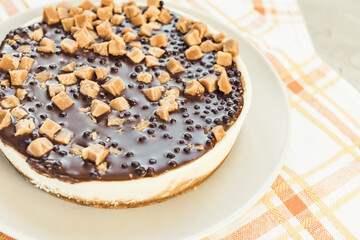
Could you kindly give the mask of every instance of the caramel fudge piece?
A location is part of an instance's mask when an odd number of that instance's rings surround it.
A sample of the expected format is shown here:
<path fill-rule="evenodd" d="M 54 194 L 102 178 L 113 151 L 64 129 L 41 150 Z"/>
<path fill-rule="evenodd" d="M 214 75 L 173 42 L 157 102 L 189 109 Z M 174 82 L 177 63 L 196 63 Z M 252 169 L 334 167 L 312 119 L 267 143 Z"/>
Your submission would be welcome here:
<path fill-rule="evenodd" d="M 171 58 L 166 64 L 167 69 L 173 74 L 180 72 L 182 72 L 186 70 L 182 67 L 181 63 L 174 58 Z"/>
<path fill-rule="evenodd" d="M 60 7 L 56 9 L 58 17 L 59 17 L 59 20 L 61 20 L 69 17 L 69 14 L 68 9 L 61 7 Z"/>
<path fill-rule="evenodd" d="M 38 138 L 31 142 L 27 148 L 27 152 L 33 156 L 36 157 L 41 157 L 53 149 L 53 145 L 47 138 L 43 137 L 39 138 Z"/>
<path fill-rule="evenodd" d="M 108 74 L 108 69 L 103 67 L 97 67 L 95 70 L 96 80 L 103 80 L 107 78 Z"/>
<path fill-rule="evenodd" d="M 29 57 L 22 57 L 19 67 L 21 69 L 28 70 L 28 71 L 32 68 L 34 61 L 35 60 Z"/>
<path fill-rule="evenodd" d="M 157 19 L 160 22 L 164 24 L 169 24 L 171 21 L 173 17 L 173 16 L 169 14 L 169 10 L 162 8 L 162 9 Z"/>
<path fill-rule="evenodd" d="M 186 94 L 194 96 L 198 96 L 204 93 L 205 89 L 198 81 L 194 79 L 186 83 L 186 86 L 184 92 Z"/>
<path fill-rule="evenodd" d="M 132 51 L 127 53 L 126 56 L 131 59 L 134 63 L 140 63 L 145 57 L 145 56 L 142 52 L 142 51 L 137 48 L 134 48 Z"/>
<path fill-rule="evenodd" d="M 29 45 L 21 45 L 19 48 L 19 52 L 26 54 L 31 52 L 31 46 Z"/>
<path fill-rule="evenodd" d="M 216 50 L 215 44 L 210 40 L 205 40 L 207 41 L 202 42 L 200 46 L 200 47 L 202 51 L 202 52 L 206 53 L 211 52 L 215 50 Z"/>
<path fill-rule="evenodd" d="M 218 51 L 216 55 L 215 54 L 216 63 L 223 66 L 230 66 L 232 63 L 232 56 L 231 54 L 226 52 Z"/>
<path fill-rule="evenodd" d="M 186 33 L 190 30 L 192 22 L 192 20 L 184 17 L 180 17 L 178 20 L 177 24 L 176 25 L 176 29 L 182 33 Z"/>
<path fill-rule="evenodd" d="M 65 131 L 61 131 L 57 134 L 56 135 L 54 141 L 55 139 L 55 141 L 60 143 L 66 145 L 70 144 L 71 138 L 71 133 Z"/>
<path fill-rule="evenodd" d="M 155 6 L 153 7 L 159 8 L 160 6 L 160 1 L 158 0 L 147 0 L 147 6 Z"/>
<path fill-rule="evenodd" d="M 20 59 L 9 54 L 5 54 L 1 59 L 0 62 L 0 69 L 4 70 L 5 71 L 9 71 L 7 72 L 18 69 L 19 65 Z"/>
<path fill-rule="evenodd" d="M 19 120 L 23 118 L 28 115 L 28 112 L 26 110 L 19 106 L 15 107 L 17 108 L 14 108 L 10 111 L 11 115 L 15 117 L 15 118 Z"/>
<path fill-rule="evenodd" d="M 164 97 L 172 96 L 176 98 L 178 98 L 180 94 L 180 89 L 176 87 L 171 87 L 170 89 L 166 91 L 164 95 L 166 96 Z"/>
<path fill-rule="evenodd" d="M 76 83 L 77 81 L 77 79 L 74 73 L 66 73 L 68 74 L 63 74 L 57 75 L 57 78 L 61 84 L 66 85 L 72 85 Z"/>
<path fill-rule="evenodd" d="M 101 6 L 114 6 L 114 0 L 101 0 L 100 3 Z"/>
<path fill-rule="evenodd" d="M 226 41 L 223 44 L 223 51 L 229 53 L 234 57 L 238 56 L 239 54 L 239 49 L 237 41 L 234 40 L 234 39 L 230 39 Z"/>
<path fill-rule="evenodd" d="M 52 77 L 51 73 L 50 73 L 46 71 L 41 71 L 43 72 L 37 73 L 35 74 L 33 78 L 41 82 L 45 82 L 51 79 L 52 79 Z"/>
<path fill-rule="evenodd" d="M 118 14 L 114 14 L 110 20 L 111 23 L 115 25 L 120 25 L 125 18 L 124 16 Z"/>
<path fill-rule="evenodd" d="M 150 73 L 142 72 L 143 73 L 139 73 L 137 77 L 137 79 L 139 82 L 150 83 L 152 81 L 153 77 Z"/>
<path fill-rule="evenodd" d="M 97 26 L 96 29 L 97 32 L 99 36 L 107 40 L 110 40 L 112 35 L 112 30 L 111 25 L 109 21 L 110 20 L 107 20 Z"/>
<path fill-rule="evenodd" d="M 150 44 L 152 47 L 156 47 L 160 48 L 163 47 L 167 47 L 168 39 L 166 34 L 158 34 L 150 38 Z"/>
<path fill-rule="evenodd" d="M 16 96 L 12 95 L 8 97 L 7 98 L 2 100 L 1 102 L 1 106 L 5 108 L 12 108 L 16 107 L 20 105 L 20 101 L 19 100 Z"/>
<path fill-rule="evenodd" d="M 61 20 L 61 21 L 64 31 L 70 32 L 72 27 L 75 26 L 75 19 L 71 17 L 72 18 L 66 18 Z"/>
<path fill-rule="evenodd" d="M 73 144 L 71 147 L 70 152 L 71 154 L 78 155 L 82 155 L 82 150 L 85 148 L 81 146 L 76 144 Z"/>
<path fill-rule="evenodd" d="M 160 58 L 165 52 L 165 50 L 157 47 L 150 47 L 148 51 L 149 54 L 157 58 Z"/>
<path fill-rule="evenodd" d="M 149 88 L 148 89 L 144 89 L 143 92 L 147 98 L 151 101 L 158 101 L 161 97 L 162 93 L 164 89 L 163 87 L 159 86 L 155 87 Z"/>
<path fill-rule="evenodd" d="M 54 135 L 59 131 L 60 131 L 62 127 L 58 124 L 49 118 L 47 118 L 44 122 L 39 129 L 39 133 L 47 136 L 51 139 L 53 139 Z"/>
<path fill-rule="evenodd" d="M 226 71 L 224 70 L 221 74 L 221 75 L 218 81 L 219 90 L 225 93 L 226 94 L 230 93 L 232 89 L 232 87 L 229 81 Z"/>
<path fill-rule="evenodd" d="M 80 67 L 79 69 L 75 71 L 75 76 L 79 77 L 81 79 L 92 79 L 93 76 L 95 71 L 92 67 L 88 66 L 85 65 L 85 66 Z"/>
<path fill-rule="evenodd" d="M 108 116 L 107 121 L 107 126 L 119 126 L 123 124 L 124 122 L 124 120 L 122 118 L 113 116 Z"/>
<path fill-rule="evenodd" d="M 78 6 L 84 10 L 92 10 L 95 6 L 90 2 L 92 1 L 87 0 L 83 0 L 81 4 Z"/>
<path fill-rule="evenodd" d="M 110 101 L 110 107 L 115 110 L 120 111 L 125 111 L 131 108 L 130 107 L 130 106 L 127 100 L 123 97 L 118 97 Z"/>
<path fill-rule="evenodd" d="M 147 121 L 142 119 L 134 128 L 136 130 L 140 132 L 143 132 L 150 124 L 151 123 Z"/>
<path fill-rule="evenodd" d="M 146 23 L 146 19 L 144 15 L 142 14 L 139 15 L 135 17 L 130 18 L 131 22 L 134 26 L 140 26 Z"/>
<path fill-rule="evenodd" d="M 74 53 L 78 50 L 78 43 L 75 41 L 71 39 L 65 38 L 65 39 L 61 41 L 60 46 L 63 51 L 67 53 L 73 54 Z"/>
<path fill-rule="evenodd" d="M 135 5 L 132 5 L 124 7 L 124 11 L 127 18 L 132 18 L 137 16 L 141 14 L 141 12 L 139 8 Z"/>
<path fill-rule="evenodd" d="M 139 33 L 139 35 L 150 37 L 152 34 L 152 30 L 153 30 L 151 25 L 147 24 L 143 24 L 140 28 Z"/>
<path fill-rule="evenodd" d="M 170 76 L 169 73 L 165 72 L 161 74 L 157 79 L 160 83 L 164 84 L 168 82 L 170 80 Z"/>
<path fill-rule="evenodd" d="M 75 70 L 76 66 L 76 62 L 74 61 L 70 63 L 63 67 L 61 70 L 65 72 L 73 72 Z"/>
<path fill-rule="evenodd" d="M 106 147 L 100 144 L 93 144 L 83 149 L 82 150 L 82 158 L 85 160 L 89 160 L 93 162 L 97 165 L 101 164 L 105 159 L 109 153 L 109 149 L 105 148 Z"/>
<path fill-rule="evenodd" d="M 58 23 L 60 20 L 56 11 L 54 7 L 52 6 L 45 6 L 43 12 L 43 19 L 46 23 L 50 25 L 53 24 Z"/>
<path fill-rule="evenodd" d="M 192 46 L 185 51 L 185 55 L 188 60 L 195 60 L 199 59 L 203 57 L 203 54 L 201 48 L 198 46 Z"/>
<path fill-rule="evenodd" d="M 152 5 L 147 8 L 147 9 L 144 13 L 145 18 L 149 20 L 149 22 L 153 22 L 157 20 L 160 14 L 160 10 L 156 7 Z"/>
<path fill-rule="evenodd" d="M 52 98 L 51 100 L 59 109 L 64 110 L 68 108 L 73 105 L 73 102 L 68 95 L 64 92 L 60 92 L 60 93 L 53 97 Z"/>
<path fill-rule="evenodd" d="M 73 35 L 75 36 L 73 36 L 77 42 L 80 47 L 83 48 L 90 46 L 94 41 L 94 39 L 90 32 L 89 32 L 87 28 L 83 27 L 85 28 L 82 28 Z"/>
<path fill-rule="evenodd" d="M 93 47 L 94 52 L 100 54 L 98 55 L 107 56 L 109 55 L 108 47 L 109 45 L 109 42 L 101 42 L 103 43 L 94 44 Z"/>
<path fill-rule="evenodd" d="M 112 40 L 110 41 L 109 42 L 109 54 L 113 55 L 114 56 L 124 55 L 126 52 L 126 46 L 124 41 L 123 38 L 122 38 L 118 36 L 113 36 Z"/>
<path fill-rule="evenodd" d="M 214 41 L 219 43 L 223 41 L 225 38 L 226 40 L 226 34 L 222 32 L 213 36 Z"/>
<path fill-rule="evenodd" d="M 28 90 L 27 89 L 17 88 L 16 92 L 16 96 L 19 100 L 23 100 L 27 94 Z"/>
<path fill-rule="evenodd" d="M 28 75 L 28 71 L 26 70 L 13 70 L 9 72 L 11 81 L 11 84 L 15 86 L 21 86 L 25 81 Z"/>
<path fill-rule="evenodd" d="M 100 86 L 95 82 L 90 80 L 84 80 L 80 82 L 80 93 L 87 96 L 91 98 L 95 98 L 98 94 L 100 90 Z"/>
<path fill-rule="evenodd" d="M 218 125 L 216 126 L 211 130 L 213 131 L 211 131 L 215 138 L 218 142 L 226 135 L 226 132 L 224 130 L 222 125 Z"/>
<path fill-rule="evenodd" d="M 97 11 L 97 15 L 99 19 L 103 21 L 112 19 L 113 13 L 112 7 L 108 6 L 106 7 L 98 8 Z"/>
<path fill-rule="evenodd" d="M 120 77 L 116 77 L 114 78 L 102 85 L 103 88 L 114 96 L 116 96 L 120 94 L 126 88 Z"/>
<path fill-rule="evenodd" d="M 38 42 L 43 38 L 44 34 L 42 29 L 40 28 L 33 31 L 33 32 L 29 34 L 29 37 L 30 39 Z"/>
<path fill-rule="evenodd" d="M 76 27 L 81 28 L 85 27 L 90 30 L 93 30 L 92 22 L 92 18 L 90 14 L 86 14 L 85 13 L 78 15 L 74 16 L 74 22 Z"/>
<path fill-rule="evenodd" d="M 159 64 L 159 62 L 157 58 L 153 56 L 147 56 L 145 57 L 146 67 L 151 67 L 160 65 Z"/>
<path fill-rule="evenodd" d="M 190 46 L 197 45 L 201 43 L 201 39 L 199 31 L 195 29 L 193 29 L 189 31 L 184 37 L 184 41 Z"/>
<path fill-rule="evenodd" d="M 165 121 L 168 121 L 169 119 L 169 111 L 167 107 L 165 106 L 159 106 L 156 110 L 156 114 L 162 119 Z"/>
<path fill-rule="evenodd" d="M 0 110 L 0 130 L 4 129 L 4 128 L 9 126 L 11 122 L 11 119 L 9 111 L 4 110 Z"/>
<path fill-rule="evenodd" d="M 40 45 L 37 49 L 37 51 L 47 53 L 55 53 L 55 45 L 54 41 L 46 37 L 45 37 L 40 41 Z"/>
<path fill-rule="evenodd" d="M 206 24 L 202 22 L 197 22 L 193 25 L 192 29 L 196 30 L 200 33 L 199 34 L 200 39 L 202 39 L 202 38 L 207 36 L 208 32 L 208 28 Z"/>
<path fill-rule="evenodd" d="M 65 86 L 62 84 L 50 84 L 48 87 L 48 92 L 50 97 L 53 97 L 61 92 L 65 92 Z"/>
<path fill-rule="evenodd" d="M 23 135 L 32 133 L 35 128 L 35 124 L 33 119 L 20 119 L 15 126 L 16 131 L 14 135 L 15 136 Z"/>
<path fill-rule="evenodd" d="M 94 117 L 98 117 L 110 111 L 111 109 L 107 104 L 99 100 L 93 100 L 91 104 L 91 113 Z"/>
<path fill-rule="evenodd" d="M 218 77 L 217 76 L 212 74 L 208 74 L 200 79 L 199 81 L 206 89 L 209 93 L 210 93 L 216 90 L 217 88 Z"/>

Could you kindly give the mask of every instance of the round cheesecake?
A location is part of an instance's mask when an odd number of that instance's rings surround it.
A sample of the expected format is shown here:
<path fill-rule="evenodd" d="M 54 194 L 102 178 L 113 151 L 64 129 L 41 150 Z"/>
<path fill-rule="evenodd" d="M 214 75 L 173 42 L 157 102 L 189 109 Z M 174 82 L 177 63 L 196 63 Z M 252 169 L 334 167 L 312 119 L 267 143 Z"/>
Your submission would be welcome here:
<path fill-rule="evenodd" d="M 161 1 L 149 1 L 146 7 L 138 6 L 133 2 L 119 4 L 108 0 L 102 0 L 99 7 L 86 0 L 76 7 L 67 2 L 44 8 L 43 21 L 10 31 L 2 43 L 0 50 L 1 109 L 0 114 L 0 148 L 13 166 L 27 179 L 37 187 L 60 198 L 88 206 L 111 208 L 121 208 L 138 207 L 163 201 L 191 190 L 204 181 L 219 167 L 231 150 L 246 116 L 251 100 L 251 88 L 249 76 L 241 59 L 236 41 L 189 16 L 166 8 Z"/>

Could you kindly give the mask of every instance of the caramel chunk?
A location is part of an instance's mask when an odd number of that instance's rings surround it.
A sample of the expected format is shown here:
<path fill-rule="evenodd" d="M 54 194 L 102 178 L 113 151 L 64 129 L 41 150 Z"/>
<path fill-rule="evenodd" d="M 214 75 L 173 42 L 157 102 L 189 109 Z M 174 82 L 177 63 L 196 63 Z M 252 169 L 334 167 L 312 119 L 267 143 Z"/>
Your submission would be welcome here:
<path fill-rule="evenodd" d="M 56 11 L 54 7 L 52 6 L 45 6 L 43 12 L 43 20 L 49 25 L 54 24 L 59 22 L 60 20 Z"/>
<path fill-rule="evenodd" d="M 75 26 L 75 19 L 73 18 L 66 18 L 61 20 L 62 26 L 64 30 L 64 31 L 68 32 L 72 30 L 70 29 Z"/>
<path fill-rule="evenodd" d="M 160 30 L 162 26 L 163 25 L 157 22 L 150 22 L 148 23 L 153 29 L 154 30 Z"/>
<path fill-rule="evenodd" d="M 97 165 L 100 165 L 105 159 L 108 155 L 109 153 L 109 149 L 105 148 L 106 147 L 100 144 L 93 144 L 83 149 L 82 150 L 82 157 L 84 160 L 88 160 L 87 159 L 93 162 Z"/>
<path fill-rule="evenodd" d="M 201 39 L 199 31 L 195 29 L 193 29 L 189 31 L 184 37 L 184 41 L 190 46 L 197 45 L 201 43 Z"/>
<path fill-rule="evenodd" d="M 97 100 L 93 100 L 91 104 L 91 113 L 94 117 L 98 117 L 110 111 L 111 109 L 107 104 L 101 101 Z"/>
<path fill-rule="evenodd" d="M 134 63 L 140 63 L 145 57 L 145 56 L 142 52 L 142 51 L 137 48 L 135 48 L 130 52 L 126 53 L 126 56 L 131 59 Z"/>
<path fill-rule="evenodd" d="M 160 48 L 163 47 L 167 47 L 168 39 L 166 34 L 158 34 L 150 38 L 150 44 L 152 47 L 156 47 Z"/>
<path fill-rule="evenodd" d="M 53 139 L 55 134 L 59 131 L 60 131 L 62 127 L 58 124 L 49 118 L 47 118 L 44 122 L 39 129 L 39 133 L 47 136 L 51 139 Z"/>
<path fill-rule="evenodd" d="M 16 96 L 19 100 L 23 100 L 27 94 L 28 90 L 27 89 L 17 88 L 16 91 Z"/>
<path fill-rule="evenodd" d="M 134 33 L 130 32 L 128 32 L 123 35 L 123 40 L 127 43 L 137 39 L 137 37 Z"/>
<path fill-rule="evenodd" d="M 153 78 L 152 74 L 144 72 L 140 73 L 139 73 L 137 77 L 137 80 L 140 82 L 149 83 L 151 82 Z"/>
<path fill-rule="evenodd" d="M 142 49 L 142 45 L 140 41 L 132 41 L 129 43 L 129 47 L 130 46 L 134 48 Z"/>
<path fill-rule="evenodd" d="M 107 7 L 98 8 L 97 11 L 97 15 L 99 19 L 103 21 L 108 20 L 110 20 L 112 18 L 113 14 L 112 8 L 111 6 L 107 6 Z"/>
<path fill-rule="evenodd" d="M 164 98 L 159 101 L 160 106 L 166 107 L 168 112 L 171 112 L 176 110 L 179 108 L 179 104 L 176 101 L 176 100 L 175 96 L 169 95 L 171 96 L 168 96 Z"/>
<path fill-rule="evenodd" d="M 61 84 L 50 84 L 48 87 L 48 92 L 50 97 L 53 97 L 61 92 L 65 92 L 65 86 Z"/>
<path fill-rule="evenodd" d="M 218 125 L 216 126 L 211 130 L 213 131 L 211 131 L 215 138 L 218 142 L 226 135 L 226 132 L 224 130 L 222 125 Z"/>
<path fill-rule="evenodd" d="M 75 26 L 79 28 L 86 28 L 90 30 L 93 30 L 92 22 L 92 18 L 90 14 L 83 14 L 85 13 L 78 15 L 74 16 Z"/>
<path fill-rule="evenodd" d="M 81 48 L 84 48 L 90 46 L 94 41 L 94 39 L 92 35 L 86 27 L 82 28 L 73 35 L 78 44 Z"/>
<path fill-rule="evenodd" d="M 92 79 L 93 76 L 95 71 L 92 67 L 84 65 L 85 66 L 80 67 L 76 72 L 75 70 L 75 75 L 80 78 L 83 79 Z"/>
<path fill-rule="evenodd" d="M 35 124 L 33 119 L 20 119 L 15 126 L 16 131 L 14 135 L 15 136 L 23 135 L 32 133 L 35 128 Z"/>
<path fill-rule="evenodd" d="M 222 73 L 225 69 L 223 66 L 216 64 L 214 66 L 214 71 L 220 73 Z"/>
<path fill-rule="evenodd" d="M 70 152 L 71 154 L 78 155 L 82 155 L 82 150 L 85 148 L 81 146 L 76 144 L 73 144 L 71 147 Z"/>
<path fill-rule="evenodd" d="M 154 7 L 159 8 L 160 6 L 160 1 L 158 0 L 147 0 L 147 6 L 156 6 Z"/>
<path fill-rule="evenodd" d="M 19 67 L 21 69 L 27 70 L 29 71 L 33 65 L 34 61 L 35 60 L 29 57 L 22 57 Z"/>
<path fill-rule="evenodd" d="M 230 39 L 226 41 L 223 44 L 223 51 L 229 53 L 234 57 L 238 56 L 239 54 L 239 49 L 237 41 L 234 40 L 234 39 Z"/>
<path fill-rule="evenodd" d="M 108 74 L 108 69 L 103 67 L 97 67 L 95 70 L 96 80 L 103 80 L 107 78 Z"/>
<path fill-rule="evenodd" d="M 134 128 L 136 130 L 140 132 L 143 132 L 150 124 L 151 123 L 147 121 L 142 119 Z"/>
<path fill-rule="evenodd" d="M 61 70 L 65 72 L 73 72 L 75 70 L 76 66 L 76 62 L 74 61 L 70 63 L 63 67 Z"/>
<path fill-rule="evenodd" d="M 202 38 L 207 36 L 209 30 L 208 29 L 207 25 L 202 22 L 197 22 L 193 25 L 192 29 L 197 30 L 198 30 L 200 38 L 201 40 Z"/>
<path fill-rule="evenodd" d="M 36 41 L 40 41 L 43 38 L 44 34 L 42 29 L 40 28 L 33 31 L 33 32 L 29 34 L 29 38 L 32 40 Z"/>
<path fill-rule="evenodd" d="M 194 96 L 200 96 L 203 92 L 204 94 L 205 89 L 198 81 L 194 79 L 186 83 L 185 89 L 184 92 L 186 94 Z"/>
<path fill-rule="evenodd" d="M 11 115 L 15 117 L 15 118 L 19 120 L 23 118 L 28 115 L 28 112 L 26 110 L 19 106 L 15 107 L 17 108 L 14 108 L 10 111 Z"/>
<path fill-rule="evenodd" d="M 165 72 L 163 72 L 157 79 L 160 83 L 164 84 L 168 82 L 170 80 L 170 76 L 169 73 Z"/>
<path fill-rule="evenodd" d="M 173 97 L 178 98 L 180 94 L 180 89 L 176 87 L 171 87 L 169 90 L 165 91 L 165 97 L 171 96 L 175 96 Z"/>
<path fill-rule="evenodd" d="M 4 79 L 0 81 L 0 85 L 2 86 L 6 86 L 6 87 L 10 86 L 10 81 L 8 79 Z"/>
<path fill-rule="evenodd" d="M 144 15 L 142 14 L 139 15 L 135 17 L 133 17 L 130 19 L 132 24 L 135 26 L 140 26 L 146 23 L 146 19 Z"/>
<path fill-rule="evenodd" d="M 68 9 L 62 7 L 58 7 L 60 8 L 56 8 L 58 9 L 56 10 L 60 21 L 61 20 L 67 18 L 69 18 L 69 14 Z"/>
<path fill-rule="evenodd" d="M 1 106 L 5 108 L 12 108 L 16 107 L 20 105 L 20 101 L 16 96 L 12 95 L 6 98 L 1 101 Z"/>
<path fill-rule="evenodd" d="M 98 43 L 93 45 L 93 48 L 94 52 L 99 54 L 103 56 L 108 56 L 109 54 L 108 50 L 109 42 L 101 42 L 103 43 Z"/>
<path fill-rule="evenodd" d="M 120 117 L 108 116 L 107 121 L 107 126 L 119 126 L 123 124 L 124 122 L 125 121 L 121 118 Z"/>
<path fill-rule="evenodd" d="M 163 7 L 157 19 L 160 22 L 164 24 L 169 24 L 173 18 L 173 16 L 169 14 L 169 10 L 168 10 L 164 8 Z"/>
<path fill-rule="evenodd" d="M 151 26 L 152 25 L 147 24 L 143 24 L 140 28 L 140 29 L 138 34 L 144 36 L 148 36 L 149 38 L 152 34 L 152 30 L 153 30 Z"/>
<path fill-rule="evenodd" d="M 37 51 L 47 53 L 54 53 L 55 51 L 55 45 L 54 41 L 46 37 L 45 37 L 40 41 L 40 45 L 37 49 Z"/>
<path fill-rule="evenodd" d="M 164 88 L 160 86 L 155 86 L 157 87 L 147 88 L 149 89 L 144 89 L 143 92 L 147 98 L 151 101 L 158 101 L 161 97 L 162 93 L 164 89 Z"/>
<path fill-rule="evenodd" d="M 66 85 L 72 85 L 76 83 L 77 83 L 77 79 L 74 73 L 69 73 L 67 74 L 63 74 L 57 75 L 57 78 L 61 84 Z"/>
<path fill-rule="evenodd" d="M 124 9 L 125 14 L 128 19 L 129 17 L 129 19 L 137 16 L 141 14 L 141 12 L 139 8 L 135 5 L 129 5 L 131 6 L 126 6 Z"/>
<path fill-rule="evenodd" d="M 130 106 L 127 100 L 123 97 L 118 97 L 110 101 L 110 107 L 115 110 L 120 111 L 125 111 L 131 108 L 130 107 Z"/>
<path fill-rule="evenodd" d="M 214 41 L 220 43 L 218 42 L 222 42 L 225 38 L 226 40 L 226 34 L 223 32 L 222 32 L 218 34 L 213 36 Z"/>
<path fill-rule="evenodd" d="M 92 10 L 95 6 L 90 2 L 92 1 L 87 0 L 83 0 L 81 4 L 78 6 L 84 10 Z"/>
<path fill-rule="evenodd" d="M 159 64 L 159 62 L 157 58 L 153 56 L 146 56 L 145 58 L 146 66 L 149 67 L 158 66 Z"/>
<path fill-rule="evenodd" d="M 120 3 L 114 3 L 114 11 L 113 9 L 114 13 L 121 14 L 122 12 L 122 4 Z"/>
<path fill-rule="evenodd" d="M 34 79 L 35 79 L 41 82 L 45 82 L 51 79 L 52 79 L 52 77 L 51 73 L 46 71 L 41 71 L 43 72 L 37 73 L 34 75 Z"/>
<path fill-rule="evenodd" d="M 9 111 L 4 110 L 0 110 L 0 130 L 1 130 L 9 126 L 11 122 L 11 119 Z"/>
<path fill-rule="evenodd" d="M 185 51 L 185 55 L 188 60 L 195 60 L 199 59 L 203 57 L 203 54 L 201 48 L 198 46 L 192 46 Z"/>
<path fill-rule="evenodd" d="M 124 35 L 129 32 L 132 32 L 132 28 L 131 27 L 127 27 L 123 29 L 121 33 L 123 34 L 121 35 Z"/>
<path fill-rule="evenodd" d="M 182 72 L 186 70 L 182 67 L 181 63 L 174 58 L 171 58 L 166 64 L 167 69 L 173 74 L 180 72 Z"/>
<path fill-rule="evenodd" d="M 73 6 L 71 6 L 69 10 L 69 16 L 72 17 L 80 14 L 83 13 L 84 10 L 81 8 Z"/>
<path fill-rule="evenodd" d="M 26 54 L 26 53 L 30 53 L 31 51 L 31 46 L 29 45 L 21 45 L 19 48 L 19 52 Z"/>
<path fill-rule="evenodd" d="M 11 81 L 11 84 L 15 86 L 19 86 L 23 84 L 25 81 L 28 75 L 28 71 L 26 70 L 13 70 L 9 72 Z"/>
<path fill-rule="evenodd" d="M 107 40 L 110 40 L 112 35 L 112 30 L 111 25 L 109 21 L 110 20 L 107 20 L 97 26 L 96 29 L 99 36 Z"/>
<path fill-rule="evenodd" d="M 117 14 L 114 14 L 111 19 L 110 22 L 115 25 L 120 25 L 123 21 L 124 19 L 125 21 L 125 17 L 121 15 Z"/>
<path fill-rule="evenodd" d="M 165 50 L 157 47 L 150 47 L 148 51 L 148 53 L 157 58 L 160 58 L 165 52 Z"/>
<path fill-rule="evenodd" d="M 72 6 L 73 5 L 69 2 L 67 1 L 63 1 L 59 3 L 56 7 L 56 9 L 61 8 L 65 8 L 68 12 L 69 10 Z"/>
<path fill-rule="evenodd" d="M 178 21 L 176 25 L 176 29 L 182 33 L 187 33 L 190 29 L 192 22 L 192 20 L 184 17 L 180 17 L 178 20 Z"/>
<path fill-rule="evenodd" d="M 229 81 L 226 71 L 224 70 L 221 74 L 221 75 L 218 81 L 219 90 L 225 93 L 226 94 L 230 93 L 232 89 L 232 87 Z"/>
<path fill-rule="evenodd" d="M 59 109 L 64 110 L 68 108 L 73 105 L 73 102 L 65 92 L 60 92 L 60 93 L 53 97 L 52 98 L 51 100 Z"/>
<path fill-rule="evenodd" d="M 202 42 L 200 46 L 200 47 L 202 51 L 202 52 L 206 53 L 211 52 L 215 50 L 216 50 L 215 44 L 210 40 L 205 40 L 207 41 Z"/>
<path fill-rule="evenodd" d="M 95 82 L 90 80 L 84 80 L 80 82 L 80 93 L 87 96 L 91 98 L 95 98 L 98 94 L 100 90 L 100 86 Z"/>
<path fill-rule="evenodd" d="M 109 54 L 113 55 L 114 56 L 124 55 L 126 52 L 126 46 L 124 41 L 123 38 L 122 38 L 118 36 L 113 37 L 113 38 L 109 43 Z"/>
<path fill-rule="evenodd" d="M 20 62 L 19 58 L 13 56 L 9 54 L 6 54 L 1 58 L 0 63 L 0 69 L 1 69 L 5 71 L 9 71 L 16 70 L 19 66 L 19 62 Z"/>
<path fill-rule="evenodd" d="M 169 119 L 169 111 L 167 107 L 165 106 L 159 106 L 158 108 L 157 106 L 156 113 L 159 117 L 165 121 L 168 121 Z"/>
<path fill-rule="evenodd" d="M 144 13 L 144 16 L 151 22 L 153 22 L 157 20 L 160 13 L 160 10 L 156 7 L 152 5 L 151 6 L 150 5 Z"/>
<path fill-rule="evenodd" d="M 217 76 L 212 74 L 208 74 L 200 79 L 199 81 L 206 89 L 209 93 L 210 93 L 216 90 L 217 88 L 218 77 Z"/>
<path fill-rule="evenodd" d="M 216 63 L 223 66 L 230 66 L 232 63 L 232 55 L 229 53 L 224 52 L 220 51 L 215 55 Z"/>
<path fill-rule="evenodd" d="M 70 144 L 71 138 L 71 133 L 70 133 L 66 131 L 61 131 L 57 134 L 56 135 L 54 141 L 55 139 L 55 141 L 60 143 L 66 145 Z"/>
<path fill-rule="evenodd" d="M 102 86 L 105 90 L 109 92 L 113 95 L 116 96 L 120 94 L 126 88 L 120 77 L 117 77 L 113 78 L 109 81 L 102 85 Z"/>
<path fill-rule="evenodd" d="M 36 157 L 41 157 L 53 149 L 53 145 L 47 138 L 43 137 L 39 138 L 38 138 L 31 142 L 27 148 L 27 152 L 33 156 Z"/>
<path fill-rule="evenodd" d="M 101 6 L 114 6 L 114 0 L 101 0 L 100 3 Z"/>

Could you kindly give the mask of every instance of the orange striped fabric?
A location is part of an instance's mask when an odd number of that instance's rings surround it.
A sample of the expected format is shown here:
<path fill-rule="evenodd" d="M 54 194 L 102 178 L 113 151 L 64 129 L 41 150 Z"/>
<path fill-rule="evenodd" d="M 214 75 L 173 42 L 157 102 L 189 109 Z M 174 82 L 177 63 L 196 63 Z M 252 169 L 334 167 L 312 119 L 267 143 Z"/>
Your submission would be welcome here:
<path fill-rule="evenodd" d="M 272 186 L 257 203 L 242 216 L 208 235 L 205 239 L 224 239 L 228 240 L 241 239 L 360 239 L 360 154 L 360 123 L 356 120 L 360 118 L 360 95 L 340 76 L 316 55 L 296 0 L 185 0 L 171 0 L 182 5 L 198 9 L 217 18 L 240 32 L 257 46 L 271 62 L 286 86 L 292 110 L 294 124 L 293 133 L 293 141 L 287 161 Z M 14 14 L 30 6 L 34 7 L 43 4 L 41 0 L 0 0 L 0 19 Z M 0 240 L 12 239 L 0 233 Z"/>

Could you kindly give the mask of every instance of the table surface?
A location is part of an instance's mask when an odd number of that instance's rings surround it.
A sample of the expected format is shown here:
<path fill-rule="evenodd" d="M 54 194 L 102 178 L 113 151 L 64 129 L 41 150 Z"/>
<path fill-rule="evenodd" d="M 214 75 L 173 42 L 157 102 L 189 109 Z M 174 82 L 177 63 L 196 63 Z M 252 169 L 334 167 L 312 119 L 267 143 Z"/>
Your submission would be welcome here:
<path fill-rule="evenodd" d="M 358 90 L 360 91 L 360 33 L 359 29 L 360 23 L 360 0 L 348 0 L 344 1 L 340 0 L 298 0 L 315 47 L 319 55 L 331 66 L 335 69 Z"/>

